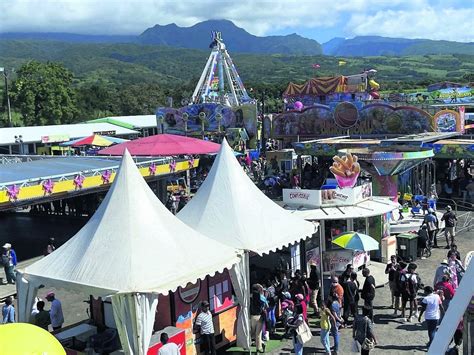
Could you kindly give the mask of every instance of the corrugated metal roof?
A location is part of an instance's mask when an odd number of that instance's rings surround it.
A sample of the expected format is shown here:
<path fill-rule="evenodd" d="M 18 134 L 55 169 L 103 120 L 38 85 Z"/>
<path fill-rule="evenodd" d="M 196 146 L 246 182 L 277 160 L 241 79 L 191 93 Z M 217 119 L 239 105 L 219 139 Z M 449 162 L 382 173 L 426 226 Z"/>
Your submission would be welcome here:
<path fill-rule="evenodd" d="M 121 161 L 117 159 L 90 157 L 55 157 L 28 162 L 12 164 L 0 164 L 0 185 L 7 183 L 35 179 L 39 179 L 54 176 L 71 174 L 96 169 L 101 169 L 118 167 Z"/>
<path fill-rule="evenodd" d="M 81 124 L 59 125 L 36 126 L 0 128 L 0 145 L 4 145 L 15 144 L 15 136 L 22 136 L 23 143 L 28 143 L 41 142 L 43 136 L 64 135 L 68 135 L 70 139 L 78 138 L 92 135 L 96 132 L 108 132 L 115 131 L 115 135 L 128 135 L 137 134 L 139 132 L 107 123 L 83 123 Z"/>
<path fill-rule="evenodd" d="M 87 122 L 108 122 L 113 124 L 115 120 L 118 125 L 120 122 L 128 126 L 136 128 L 149 128 L 157 126 L 156 115 L 138 115 L 134 116 L 114 116 L 93 120 Z"/>

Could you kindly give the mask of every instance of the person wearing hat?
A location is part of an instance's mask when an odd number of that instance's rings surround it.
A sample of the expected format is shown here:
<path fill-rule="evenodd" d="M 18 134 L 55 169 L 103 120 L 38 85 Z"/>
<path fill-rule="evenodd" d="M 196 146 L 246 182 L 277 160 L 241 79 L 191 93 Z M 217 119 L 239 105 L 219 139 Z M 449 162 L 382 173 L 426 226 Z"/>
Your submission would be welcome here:
<path fill-rule="evenodd" d="M 436 236 L 437 232 L 439 228 L 439 222 L 435 212 L 432 208 L 428 208 L 428 213 L 424 218 L 423 225 L 424 223 L 427 227 L 429 238 L 430 243 L 432 247 L 437 248 L 438 248 Z"/>
<path fill-rule="evenodd" d="M 10 243 L 5 243 L 3 246 L 3 250 L 1 260 L 6 275 L 7 281 L 10 284 L 15 284 L 16 280 L 15 272 L 15 268 L 17 264 L 17 257 L 15 252 L 12 248 Z"/>
<path fill-rule="evenodd" d="M 451 206 L 448 205 L 446 208 L 446 212 L 443 215 L 441 221 L 445 221 L 445 226 L 444 231 L 446 242 L 447 244 L 445 248 L 450 250 L 450 244 L 454 244 L 455 242 L 455 226 L 457 219 L 456 215 L 455 214 L 452 210 Z"/>
<path fill-rule="evenodd" d="M 55 331 L 56 330 L 61 329 L 64 322 L 64 318 L 62 309 L 62 305 L 60 301 L 55 297 L 55 293 L 51 291 L 45 297 L 51 304 L 50 313 L 51 325 Z"/>
<path fill-rule="evenodd" d="M 212 314 L 210 311 L 210 303 L 204 300 L 201 304 L 201 312 L 197 317 L 194 324 L 195 331 L 199 332 L 201 341 L 202 351 L 207 355 L 216 355 L 215 342 L 215 338 L 213 320 Z"/>
<path fill-rule="evenodd" d="M 451 273 L 449 268 L 448 261 L 447 259 L 444 259 L 437 268 L 435 272 L 434 280 L 433 281 L 433 287 L 434 287 L 440 282 L 441 282 L 444 275 L 448 275 L 450 278 Z"/>

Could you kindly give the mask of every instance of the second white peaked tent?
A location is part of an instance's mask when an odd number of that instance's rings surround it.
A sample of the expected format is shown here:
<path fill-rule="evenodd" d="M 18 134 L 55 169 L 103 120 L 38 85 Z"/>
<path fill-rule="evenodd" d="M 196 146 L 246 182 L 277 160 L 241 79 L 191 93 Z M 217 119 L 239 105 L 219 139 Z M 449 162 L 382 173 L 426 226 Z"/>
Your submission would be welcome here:
<path fill-rule="evenodd" d="M 136 167 L 128 151 L 126 150 L 118 173 L 111 188 L 99 208 L 85 226 L 74 236 L 56 251 L 26 268 L 17 284 L 19 300 L 19 311 L 20 321 L 27 321 L 39 284 L 79 290 L 97 296 L 111 295 L 114 315 L 125 354 L 146 354 L 151 335 L 159 293 L 166 294 L 171 290 L 232 266 L 240 260 L 235 249 L 219 243 L 197 232 L 182 222 L 167 210 L 150 189 Z"/>
<path fill-rule="evenodd" d="M 311 236 L 315 231 L 315 226 L 299 217 L 293 215 L 288 211 L 282 208 L 266 196 L 243 171 L 228 143 L 224 140 L 213 165 L 206 179 L 190 202 L 177 214 L 180 219 L 196 230 L 207 236 L 232 247 L 247 250 L 240 264 L 234 266 L 230 273 L 232 282 L 241 307 L 238 319 L 237 330 L 237 344 L 245 349 L 249 349 L 250 343 L 248 313 L 249 298 L 250 290 L 249 279 L 248 250 L 260 254 L 276 250 Z"/>
<path fill-rule="evenodd" d="M 315 226 L 299 217 L 293 215 L 288 211 L 279 206 L 265 195 L 252 181 L 245 173 L 235 157 L 228 143 L 224 140 L 213 165 L 207 177 L 195 195 L 190 201 L 178 214 L 178 218 L 196 230 L 209 237 L 238 249 L 248 250 L 260 254 L 270 252 L 310 236 L 315 232 Z"/>

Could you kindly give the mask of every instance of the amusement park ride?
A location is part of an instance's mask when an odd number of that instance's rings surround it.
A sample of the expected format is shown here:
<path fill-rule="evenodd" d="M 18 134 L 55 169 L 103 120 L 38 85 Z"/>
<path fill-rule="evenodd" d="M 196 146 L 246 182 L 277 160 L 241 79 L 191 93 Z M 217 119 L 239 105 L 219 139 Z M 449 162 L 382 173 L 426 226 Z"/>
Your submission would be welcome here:
<path fill-rule="evenodd" d="M 251 99 L 248 94 L 222 39 L 221 32 L 216 31 L 212 31 L 212 40 L 210 47 L 212 50 L 192 97 L 192 103 L 196 104 L 201 103 L 218 103 L 228 106 L 237 106 L 250 101 Z M 229 91 L 225 91 L 226 83 Z"/>

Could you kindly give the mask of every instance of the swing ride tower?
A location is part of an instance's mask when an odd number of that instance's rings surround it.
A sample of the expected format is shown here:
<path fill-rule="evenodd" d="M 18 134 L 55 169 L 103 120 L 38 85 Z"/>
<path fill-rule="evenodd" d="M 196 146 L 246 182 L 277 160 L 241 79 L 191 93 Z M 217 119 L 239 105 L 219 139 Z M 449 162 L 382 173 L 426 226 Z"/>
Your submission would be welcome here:
<path fill-rule="evenodd" d="M 238 106 L 251 100 L 246 90 L 222 39 L 221 32 L 215 31 L 211 31 L 212 42 L 209 46 L 212 50 L 192 96 L 192 103 L 196 104 L 205 103 L 217 103 L 228 106 Z"/>

